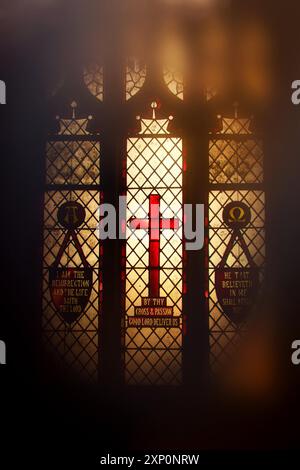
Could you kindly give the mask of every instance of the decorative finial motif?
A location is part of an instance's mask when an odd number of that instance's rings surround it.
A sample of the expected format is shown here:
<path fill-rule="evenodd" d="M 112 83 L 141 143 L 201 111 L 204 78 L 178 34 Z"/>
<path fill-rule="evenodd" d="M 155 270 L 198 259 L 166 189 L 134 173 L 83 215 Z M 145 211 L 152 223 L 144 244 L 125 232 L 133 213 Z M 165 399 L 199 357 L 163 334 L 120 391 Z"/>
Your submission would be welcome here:
<path fill-rule="evenodd" d="M 77 103 L 76 101 L 72 101 L 70 105 L 72 109 L 72 119 L 76 119 L 76 113 Z"/>
<path fill-rule="evenodd" d="M 238 115 L 239 103 L 240 102 L 236 101 L 233 103 L 234 111 L 234 115 L 235 119 L 238 119 Z"/>
<path fill-rule="evenodd" d="M 77 119 L 76 115 L 76 111 L 78 107 L 78 104 L 74 99 L 70 104 L 72 115 L 71 119 L 65 118 L 67 119 L 61 118 L 57 115 L 56 118 L 59 122 L 60 126 L 59 135 L 88 135 L 91 133 L 87 129 L 88 121 L 93 118 L 90 114 L 87 118 Z"/>
<path fill-rule="evenodd" d="M 167 119 L 157 119 L 156 113 L 157 115 L 158 104 L 155 100 L 151 103 L 152 115 L 152 119 L 144 119 L 137 115 L 137 120 L 141 120 L 141 129 L 140 134 L 155 134 L 157 135 L 162 134 L 162 135 L 171 133 L 168 130 L 169 123 L 173 120 L 173 116 L 171 116 Z"/>
<path fill-rule="evenodd" d="M 249 118 L 245 118 L 239 117 L 239 112 L 240 104 L 237 100 L 233 103 L 234 113 L 234 118 L 225 117 L 219 114 L 217 117 L 222 123 L 222 129 L 220 132 L 221 134 L 242 135 L 252 135 L 251 126 L 253 118 L 252 116 Z"/>
<path fill-rule="evenodd" d="M 152 119 L 155 120 L 156 118 L 156 111 L 155 111 L 157 108 L 158 107 L 157 102 L 152 102 L 151 105 L 152 111 L 153 109 L 152 114 Z"/>

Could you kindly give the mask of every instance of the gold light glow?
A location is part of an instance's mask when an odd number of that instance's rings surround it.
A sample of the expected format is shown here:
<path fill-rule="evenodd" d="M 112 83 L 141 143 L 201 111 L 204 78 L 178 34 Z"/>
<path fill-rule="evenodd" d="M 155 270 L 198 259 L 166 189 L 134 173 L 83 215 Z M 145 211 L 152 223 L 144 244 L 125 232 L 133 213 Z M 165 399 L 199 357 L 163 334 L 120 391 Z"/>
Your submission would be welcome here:
<path fill-rule="evenodd" d="M 177 217 L 181 223 L 178 231 L 168 230 L 163 230 L 161 234 L 160 271 L 160 296 L 167 298 L 167 305 L 174 307 L 174 316 L 181 318 L 182 310 L 182 162 L 182 142 L 180 138 L 166 137 L 146 137 L 142 136 L 128 139 L 127 150 L 127 221 L 132 217 L 144 218 L 148 217 L 149 209 L 149 195 L 153 193 L 161 195 L 161 213 L 164 218 Z M 125 337 L 125 373 L 127 384 L 178 384 L 181 380 L 181 358 L 182 336 L 181 328 L 132 328 L 126 328 Z M 142 296 L 148 296 L 149 234 L 141 229 L 132 231 L 129 227 L 126 254 L 126 317 L 133 316 L 135 306 L 140 305 Z"/>

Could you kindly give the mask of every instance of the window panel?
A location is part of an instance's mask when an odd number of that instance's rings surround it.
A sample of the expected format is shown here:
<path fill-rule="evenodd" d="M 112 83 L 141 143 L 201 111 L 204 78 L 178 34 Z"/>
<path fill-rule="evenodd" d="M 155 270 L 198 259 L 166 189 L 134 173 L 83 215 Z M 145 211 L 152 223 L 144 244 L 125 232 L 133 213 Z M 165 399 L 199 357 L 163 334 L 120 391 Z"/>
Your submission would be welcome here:
<path fill-rule="evenodd" d="M 184 98 L 184 91 L 183 74 L 181 73 L 177 70 L 173 68 L 169 67 L 165 67 L 163 73 L 163 75 L 165 83 L 170 91 L 181 100 L 185 99 Z"/>
<path fill-rule="evenodd" d="M 100 101 L 103 101 L 104 97 L 104 78 L 103 67 L 98 64 L 90 65 L 84 69 L 83 78 L 86 86 L 90 93 Z"/>
<path fill-rule="evenodd" d="M 99 158 L 100 148 L 99 142 L 81 141 L 48 141 L 46 154 L 47 152 L 46 184 L 57 184 L 61 185 L 68 184 L 81 184 L 88 185 L 100 183 L 100 162 Z"/>
<path fill-rule="evenodd" d="M 226 363 L 236 353 L 236 349 L 247 329 L 247 318 L 246 311 L 251 309 L 251 303 L 255 304 L 253 292 L 260 293 L 255 281 L 258 278 L 258 284 L 262 284 L 265 259 L 265 196 L 261 186 L 263 179 L 263 155 L 261 139 L 251 133 L 251 119 L 238 119 L 237 112 L 234 119 L 223 119 L 221 132 L 211 137 L 209 145 L 209 177 L 210 185 L 208 218 L 209 222 L 208 269 L 208 297 L 211 363 L 212 368 L 216 369 Z M 241 316 L 238 321 L 236 316 L 230 314 L 235 308 Z M 231 292 L 225 287 L 233 285 Z M 227 209 L 230 217 L 225 216 Z M 217 276 L 221 270 L 221 279 Z"/>
<path fill-rule="evenodd" d="M 124 342 L 125 352 L 125 381 L 130 384 L 177 384 L 181 382 L 182 314 L 182 275 L 183 271 L 182 254 L 182 140 L 177 137 L 167 136 L 168 120 L 157 120 L 154 113 L 153 119 L 142 119 L 141 124 L 142 129 L 139 137 L 128 138 L 127 149 L 127 222 L 127 239 L 125 268 L 126 272 L 125 299 L 125 338 Z M 158 196 L 160 220 L 176 221 L 177 226 L 176 230 L 170 226 L 160 230 L 159 240 L 158 295 L 151 295 L 151 275 L 151 255 L 153 242 L 150 228 L 151 196 Z M 172 307 L 172 313 L 166 321 L 177 321 L 162 328 L 160 322 L 154 327 L 144 322 L 144 326 L 136 325 L 135 321 L 140 321 L 136 309 L 151 297 L 159 298 L 166 307 Z M 142 221 L 145 229 L 131 226 L 132 221 Z M 150 314 L 148 310 L 143 321 L 148 322 Z M 158 318 L 155 316 L 149 320 L 154 323 Z M 159 321 L 166 320 L 162 316 Z"/>
<path fill-rule="evenodd" d="M 218 92 L 216 88 L 207 86 L 205 89 L 205 98 L 208 103 L 210 101 L 217 96 Z"/>
<path fill-rule="evenodd" d="M 138 93 L 142 88 L 145 82 L 146 78 L 146 71 L 147 73 L 146 65 L 141 61 L 134 58 L 128 59 L 126 70 L 126 100 L 130 99 Z"/>
<path fill-rule="evenodd" d="M 260 140 L 246 139 L 241 142 L 230 140 L 214 139 L 210 141 L 209 156 L 209 177 L 211 183 L 233 183 L 237 184 L 242 183 L 259 183 L 263 181 L 262 155 L 262 145 Z"/>
<path fill-rule="evenodd" d="M 73 103 L 73 118 L 60 120 L 58 133 L 48 141 L 46 156 L 46 179 L 47 187 L 45 192 L 44 209 L 43 291 L 43 307 L 42 326 L 46 349 L 54 354 L 59 364 L 67 374 L 94 381 L 97 377 L 99 348 L 98 337 L 98 327 L 101 291 L 101 283 L 99 229 L 99 209 L 101 194 L 99 190 L 100 176 L 100 147 L 96 137 L 87 132 L 88 119 L 76 120 L 75 115 L 76 103 Z M 78 221 L 80 209 L 84 209 L 82 220 Z M 68 209 L 63 218 L 60 214 L 64 207 Z M 69 316 L 70 312 L 76 312 L 75 317 L 70 320 Z M 70 223 L 78 224 L 70 227 Z M 71 189 L 74 185 L 77 189 Z"/>

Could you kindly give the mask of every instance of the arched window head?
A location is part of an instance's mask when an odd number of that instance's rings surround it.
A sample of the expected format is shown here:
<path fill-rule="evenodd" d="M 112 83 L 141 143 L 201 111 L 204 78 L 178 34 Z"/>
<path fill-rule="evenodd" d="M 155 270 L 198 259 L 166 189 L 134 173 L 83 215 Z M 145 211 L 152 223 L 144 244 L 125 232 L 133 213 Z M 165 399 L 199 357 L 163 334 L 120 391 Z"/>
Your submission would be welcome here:
<path fill-rule="evenodd" d="M 92 95 L 98 99 L 99 101 L 103 101 L 104 97 L 104 76 L 103 67 L 98 64 L 95 64 L 85 67 L 83 75 L 85 85 Z"/>
<path fill-rule="evenodd" d="M 146 65 L 143 61 L 133 57 L 127 60 L 126 73 L 126 100 L 130 99 L 138 93 L 142 88 L 145 82 L 146 78 L 147 68 L 146 70 Z"/>

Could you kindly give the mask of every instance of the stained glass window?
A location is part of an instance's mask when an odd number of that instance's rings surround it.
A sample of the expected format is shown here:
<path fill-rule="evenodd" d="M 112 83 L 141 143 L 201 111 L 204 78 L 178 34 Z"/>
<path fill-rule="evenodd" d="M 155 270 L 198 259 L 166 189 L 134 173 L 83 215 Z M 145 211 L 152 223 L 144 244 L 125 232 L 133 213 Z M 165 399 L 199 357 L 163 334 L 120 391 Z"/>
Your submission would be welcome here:
<path fill-rule="evenodd" d="M 163 73 L 165 83 L 170 91 L 176 96 L 183 101 L 184 95 L 183 75 L 177 70 L 173 68 L 167 67 L 165 67 Z"/>
<path fill-rule="evenodd" d="M 137 94 L 142 88 L 145 82 L 146 78 L 146 66 L 142 61 L 135 58 L 131 58 L 127 60 L 126 75 L 126 100 L 128 100 Z"/>
<path fill-rule="evenodd" d="M 215 88 L 211 87 L 207 87 L 205 91 L 205 97 L 207 101 L 208 101 L 212 100 L 216 95 L 217 97 L 217 90 Z"/>
<path fill-rule="evenodd" d="M 98 64 L 94 64 L 88 66 L 84 68 L 83 76 L 85 85 L 92 95 L 96 97 L 99 101 L 103 101 L 104 97 L 104 82 L 103 84 L 104 76 L 103 67 Z"/>
<path fill-rule="evenodd" d="M 208 252 L 209 286 L 208 293 L 210 336 L 211 364 L 213 369 L 225 363 L 236 352 L 236 348 L 247 328 L 247 316 L 255 304 L 262 280 L 265 255 L 265 198 L 262 186 L 263 180 L 263 154 L 261 138 L 252 131 L 252 119 L 238 117 L 237 108 L 234 118 L 219 117 L 221 125 L 220 131 L 211 135 L 209 145 L 209 180 L 210 188 L 208 205 L 209 221 L 209 241 Z"/>
<path fill-rule="evenodd" d="M 182 279 L 183 275 L 182 242 L 182 139 L 173 135 L 168 131 L 169 119 L 156 119 L 156 103 L 152 103 L 153 113 L 152 119 L 140 119 L 141 128 L 138 134 L 129 138 L 127 144 L 127 227 L 128 235 L 125 262 L 126 277 L 125 294 L 125 320 L 124 357 L 125 379 L 127 384 L 146 384 L 150 385 L 169 384 L 179 384 L 181 380 L 182 342 Z"/>
<path fill-rule="evenodd" d="M 90 133 L 88 129 L 91 117 L 76 119 L 76 102 L 72 103 L 73 112 L 72 117 L 64 119 L 57 118 L 58 126 L 57 132 L 49 137 L 46 152 L 46 181 L 44 219 L 43 292 L 43 307 L 42 328 L 47 351 L 55 356 L 59 365 L 68 373 L 74 372 L 74 376 L 93 380 L 97 379 L 99 342 L 98 338 L 98 327 L 101 290 L 99 229 L 100 179 L 100 150 L 99 137 Z"/>
<path fill-rule="evenodd" d="M 122 278 L 124 295 L 115 310 L 124 312 L 122 326 L 114 324 L 109 333 L 115 344 L 122 338 L 122 359 L 125 383 L 132 385 L 177 385 L 182 382 L 183 342 L 183 294 L 184 286 L 183 227 L 183 140 L 174 130 L 173 116 L 157 117 L 164 109 L 153 102 L 150 116 L 138 117 L 137 132 L 130 131 L 125 152 L 123 136 L 116 140 L 117 152 L 124 155 L 124 180 L 126 175 L 126 246 L 122 253 L 122 265 L 115 270 Z M 58 359 L 58 363 L 75 376 L 97 380 L 99 368 L 99 323 L 102 295 L 102 246 L 99 233 L 101 193 L 100 148 L 99 135 L 91 132 L 93 116 L 77 117 L 77 103 L 72 102 L 69 118 L 57 117 L 57 129 L 48 139 L 46 151 L 43 274 L 43 334 L 47 347 Z M 212 369 L 222 366 L 232 355 L 247 329 L 248 313 L 253 309 L 263 278 L 265 255 L 265 197 L 263 187 L 263 147 L 261 138 L 253 129 L 253 119 L 239 117 L 237 106 L 233 117 L 218 116 L 220 130 L 209 133 L 208 176 L 206 263 L 199 275 L 199 279 L 208 271 L 206 291 L 208 313 L 200 303 L 194 307 L 209 323 L 210 358 Z M 162 74 L 152 87 L 158 86 L 161 102 L 176 103 L 174 113 L 186 106 L 183 93 L 183 74 L 166 64 L 154 72 Z M 142 90 L 148 71 L 143 60 L 129 59 L 121 77 L 123 82 L 122 94 L 126 102 Z M 85 67 L 83 81 L 89 92 L 99 100 L 103 101 L 103 66 Z M 108 144 L 112 134 L 104 132 L 102 144 L 109 149 L 105 165 L 110 166 L 115 147 Z M 206 324 L 205 331 L 187 331 L 187 343 L 202 335 L 208 340 Z M 110 188 L 112 200 L 123 192 L 124 187 L 119 181 Z M 140 93 L 141 100 L 136 102 L 139 108 L 151 91 L 151 80 L 147 81 L 146 93 Z M 201 176 L 202 194 L 207 194 L 207 179 L 204 172 Z M 186 182 L 187 188 L 195 160 L 189 155 L 190 170 Z M 206 89 L 208 101 L 216 95 L 216 88 Z M 115 276 L 107 262 L 104 279 Z M 132 113 L 132 107 L 120 99 L 118 112 L 127 107 Z M 188 150 L 191 133 L 185 132 Z M 108 321 L 110 311 L 105 312 L 103 322 Z M 180 99 L 174 101 L 167 89 Z M 190 284 L 199 282 L 188 276 Z M 119 175 L 120 168 L 115 167 L 115 175 Z M 161 88 L 162 77 L 166 86 Z"/>
<path fill-rule="evenodd" d="M 170 25 L 169 26 L 162 37 L 160 55 L 160 67 L 162 70 L 163 81 L 171 93 L 181 100 L 184 100 L 184 80 L 186 77 L 186 62 L 187 52 L 185 48 L 185 42 L 180 33 L 174 26 Z"/>

